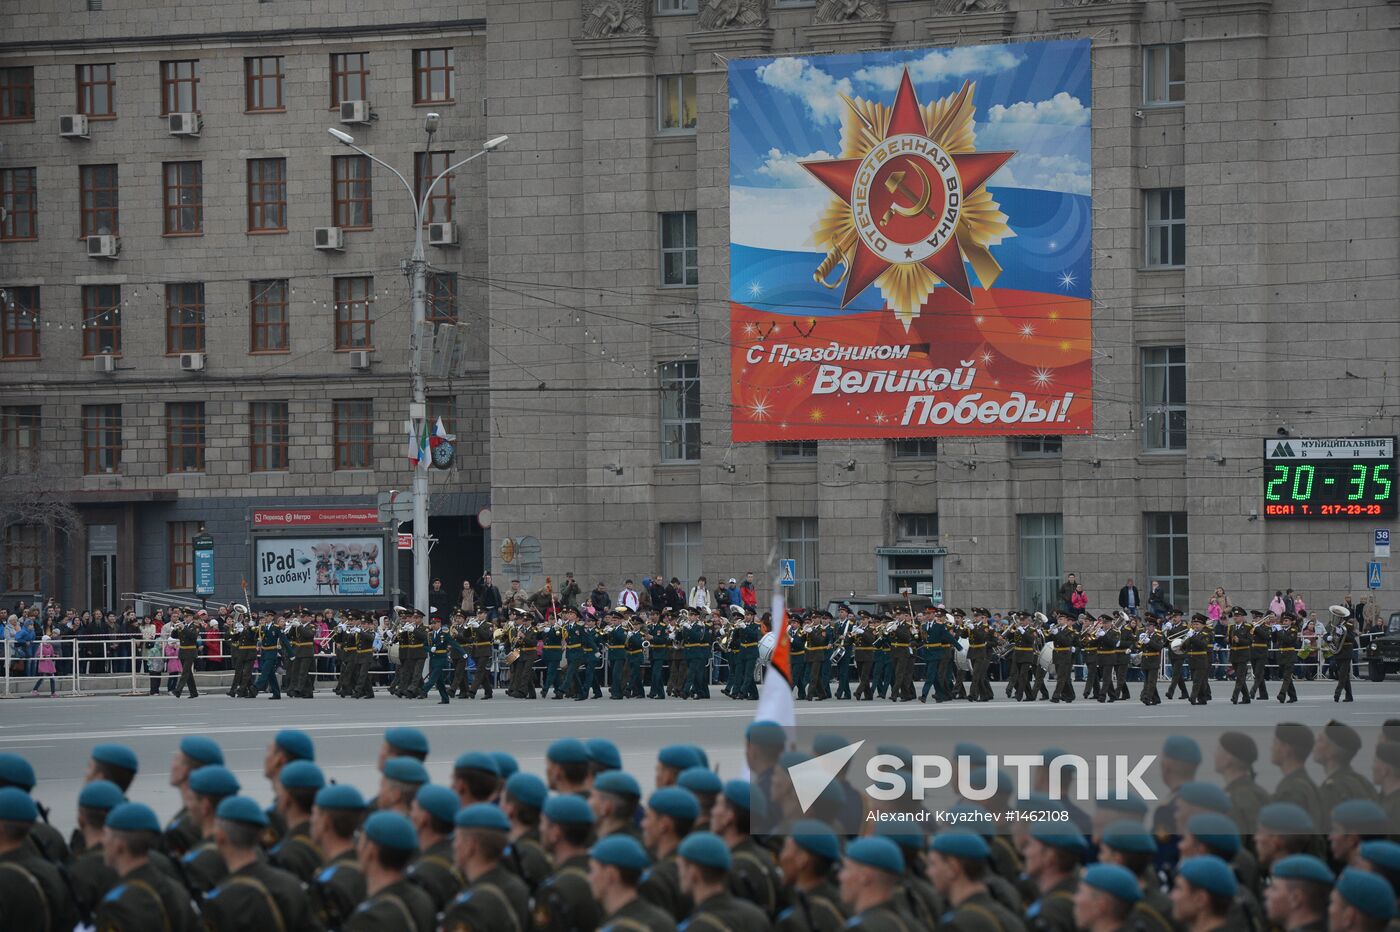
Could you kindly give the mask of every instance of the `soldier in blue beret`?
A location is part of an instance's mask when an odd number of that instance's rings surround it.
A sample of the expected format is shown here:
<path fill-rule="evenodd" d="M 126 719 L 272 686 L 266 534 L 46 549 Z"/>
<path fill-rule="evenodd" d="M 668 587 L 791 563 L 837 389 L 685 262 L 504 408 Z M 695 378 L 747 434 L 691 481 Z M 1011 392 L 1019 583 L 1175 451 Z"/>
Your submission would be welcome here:
<path fill-rule="evenodd" d="M 548 787 L 552 792 L 587 794 L 590 774 L 590 759 L 588 749 L 582 741 L 572 738 L 564 738 L 554 742 L 547 748 L 545 776 Z"/>
<path fill-rule="evenodd" d="M 115 784 L 104 779 L 96 779 L 84 785 L 78 796 L 76 837 L 79 843 L 76 847 L 70 846 L 73 853 L 66 867 L 71 884 L 72 892 L 79 914 L 86 919 L 92 915 L 97 903 L 117 882 L 117 875 L 104 861 L 102 847 L 104 827 L 109 811 L 126 802 L 122 790 Z"/>
<path fill-rule="evenodd" d="M 1084 852 L 1084 839 L 1074 827 L 1063 823 L 1038 822 L 1023 846 L 1024 870 L 1036 888 L 1037 897 L 1026 910 L 1027 923 L 1036 930 L 1061 930 L 1074 932 L 1074 900 L 1078 882 L 1078 873 Z"/>
<path fill-rule="evenodd" d="M 278 777 L 283 767 L 292 762 L 300 760 L 315 761 L 314 743 L 304 731 L 285 729 L 278 732 L 268 746 L 263 763 L 263 775 L 271 783 L 274 801 L 278 792 Z M 286 836 L 289 826 L 275 804 L 268 810 L 269 826 L 264 836 L 264 846 L 270 848 Z M 306 813 L 309 814 L 309 799 Z"/>
<path fill-rule="evenodd" d="M 729 849 L 719 837 L 709 832 L 693 832 L 682 841 L 677 850 L 681 891 L 696 904 L 689 916 L 677 926 L 682 931 L 692 928 L 697 930 L 723 927 L 738 932 L 767 932 L 771 927 L 768 915 L 752 902 L 735 897 L 729 890 L 728 882 L 732 859 Z"/>
<path fill-rule="evenodd" d="M 499 807 L 489 804 L 475 804 L 461 809 L 455 817 L 454 862 L 466 881 L 466 887 L 444 910 L 440 924 L 441 932 L 468 932 L 505 927 L 528 929 L 530 920 L 529 890 L 521 879 L 503 866 L 502 859 L 509 844 L 510 821 Z M 513 918 L 507 922 L 504 918 L 508 912 Z"/>
<path fill-rule="evenodd" d="M 312 838 L 311 819 L 316 796 L 325 785 L 325 778 L 319 767 L 308 759 L 297 759 L 280 766 L 274 782 L 274 805 L 268 814 L 270 831 L 273 821 L 287 827 L 267 850 L 271 864 L 292 874 L 304 883 L 308 883 L 320 869 L 323 857 Z"/>
<path fill-rule="evenodd" d="M 696 798 L 700 806 L 700 815 L 696 823 L 695 830 L 711 831 L 712 808 L 723 788 L 723 782 L 715 772 L 703 766 L 696 766 L 684 770 L 677 779 L 676 785 L 691 792 Z"/>
<path fill-rule="evenodd" d="M 670 745 L 660 749 L 655 768 L 655 785 L 658 789 L 675 785 L 681 772 L 691 767 L 700 766 L 700 760 L 693 747 L 686 745 Z"/>
<path fill-rule="evenodd" d="M 1333 720 L 1319 730 L 1313 749 L 1313 758 L 1322 768 L 1326 775 L 1318 787 L 1321 809 L 1324 815 L 1330 815 L 1337 806 L 1352 800 L 1374 801 L 1375 789 L 1370 782 L 1352 768 L 1352 763 L 1361 749 L 1362 741 L 1358 731 L 1339 721 Z"/>
<path fill-rule="evenodd" d="M 554 795 L 544 803 L 540 826 L 541 844 L 553 860 L 554 871 L 541 882 L 534 894 L 532 916 L 535 932 L 571 932 L 576 929 L 596 929 L 602 915 L 589 887 L 588 848 L 595 820 L 592 808 L 583 798 L 570 794 Z"/>
<path fill-rule="evenodd" d="M 1355 866 L 1360 856 L 1360 847 L 1363 841 L 1383 839 L 1389 834 L 1391 828 L 1385 812 L 1380 806 L 1369 798 L 1353 798 L 1340 803 L 1331 810 L 1331 829 L 1328 836 L 1329 851 L 1334 864 Z"/>
<path fill-rule="evenodd" d="M 1072 909 L 1072 928 L 1095 932 L 1130 928 L 1129 917 L 1137 903 L 1141 900 L 1141 890 L 1138 879 L 1127 869 L 1117 865 L 1093 864 L 1085 871 L 1073 896 Z"/>
<path fill-rule="evenodd" d="M 364 898 L 366 889 L 365 878 L 359 867 L 355 843 L 356 834 L 365 818 L 367 808 L 363 797 L 354 787 L 342 784 L 326 786 L 316 794 L 311 819 L 311 837 L 323 855 L 322 865 L 307 887 L 312 913 L 321 926 L 331 930 L 339 928 Z"/>
<path fill-rule="evenodd" d="M 844 928 L 847 917 L 835 879 L 841 856 L 840 840 L 828 825 L 815 820 L 801 820 L 794 823 L 779 852 L 778 859 L 791 904 L 779 912 L 774 925 L 777 932 L 835 932 Z"/>
<path fill-rule="evenodd" d="M 533 774 L 519 773 L 512 776 L 506 783 L 501 805 L 510 822 L 510 842 L 503 856 L 502 864 L 522 880 L 532 894 L 552 871 L 550 860 L 542 846 L 539 831 L 541 811 L 549 794 L 544 782 Z M 582 802 L 582 797 L 573 797 Z"/>
<path fill-rule="evenodd" d="M 711 830 L 721 838 L 729 848 L 733 861 L 730 877 L 730 888 L 738 895 L 757 904 L 771 920 L 775 917 L 782 903 L 783 880 L 772 853 L 751 836 L 751 787 L 748 781 L 731 780 L 726 782 L 711 812 Z"/>
<path fill-rule="evenodd" d="M 847 929 L 870 930 L 874 932 L 893 932 L 907 928 L 908 920 L 901 918 L 894 899 L 905 869 L 904 859 L 897 845 L 887 838 L 875 836 L 858 838 L 848 843 L 839 876 L 841 899 L 852 915 L 845 925 Z"/>
<path fill-rule="evenodd" d="M 519 771 L 519 767 L 518 763 L 514 757 L 508 753 L 500 751 L 490 752 L 490 755 L 497 764 L 500 775 L 503 779 L 507 779 L 515 773 Z"/>
<path fill-rule="evenodd" d="M 268 820 L 259 804 L 246 797 L 230 796 L 218 803 L 212 836 L 214 844 L 227 872 L 217 885 L 205 894 L 202 906 L 203 921 L 207 932 L 264 932 L 270 929 L 289 929 L 306 928 L 311 920 L 304 888 L 295 877 L 265 862 L 261 855 L 259 840 Z M 191 776 L 192 784 L 199 775 Z"/>
<path fill-rule="evenodd" d="M 594 775 L 611 770 L 619 770 L 623 767 L 620 752 L 615 743 L 605 738 L 590 738 L 585 743 L 589 758 L 590 766 L 590 772 Z"/>
<path fill-rule="evenodd" d="M 1360 856 L 1356 866 L 1368 870 L 1383 877 L 1400 892 L 1400 843 L 1388 840 L 1371 840 L 1363 843 L 1360 848 Z"/>
<path fill-rule="evenodd" d="M 589 851 L 589 882 L 593 895 L 605 917 L 599 927 L 599 932 L 639 932 L 644 929 L 654 932 L 675 932 L 676 924 L 669 914 L 639 896 L 638 889 L 642 874 L 650 864 L 650 858 L 640 842 L 628 836 L 619 834 L 599 840 Z"/>
<path fill-rule="evenodd" d="M 1154 861 L 1157 850 L 1156 841 L 1142 824 L 1128 820 L 1121 820 L 1106 827 L 1099 836 L 1098 857 L 1100 863 L 1122 866 L 1138 879 L 1142 897 L 1132 907 L 1134 924 L 1144 932 L 1177 932 L 1170 920 L 1171 906 L 1165 894 L 1161 892 L 1159 879 L 1154 868 Z"/>
<path fill-rule="evenodd" d="M 119 744 L 99 744 L 94 747 L 91 753 L 86 780 L 106 780 L 116 785 L 123 793 L 127 791 L 139 770 L 139 762 L 137 756 L 129 747 Z"/>
<path fill-rule="evenodd" d="M 624 834 L 640 840 L 640 831 L 637 826 L 636 817 L 640 804 L 641 790 L 635 778 L 623 771 L 617 770 L 598 774 L 588 795 L 588 801 L 596 820 L 598 838 L 604 838 L 614 834 Z"/>
<path fill-rule="evenodd" d="M 1178 860 L 1179 828 L 1178 812 L 1182 805 L 1180 793 L 1183 787 L 1195 781 L 1203 756 L 1199 745 L 1193 738 L 1183 735 L 1170 735 L 1164 743 L 1158 764 L 1162 781 L 1171 794 L 1168 800 L 1157 807 L 1152 814 L 1151 829 L 1159 844 L 1157 863 L 1160 870 L 1168 870 Z"/>
<path fill-rule="evenodd" d="M 227 868 L 217 849 L 214 838 L 217 810 L 222 801 L 238 794 L 241 787 L 231 771 L 221 765 L 208 765 L 192 772 L 185 786 L 184 797 L 189 820 L 199 834 L 196 843 L 179 858 L 179 866 L 186 885 L 197 898 L 203 896 L 227 875 Z"/>
<path fill-rule="evenodd" d="M 1212 855 L 1204 855 L 1181 860 L 1169 897 L 1172 905 L 1172 918 L 1181 926 L 1192 929 L 1207 929 L 1226 928 L 1229 914 L 1238 892 L 1238 884 L 1233 872 L 1225 861 Z"/>
<path fill-rule="evenodd" d="M 161 836 L 161 826 L 154 812 L 141 803 L 122 803 L 108 812 L 103 831 L 101 848 L 103 861 L 120 879 L 96 905 L 93 925 L 103 932 L 144 932 L 157 929 L 172 932 L 197 932 L 199 923 L 188 894 L 177 882 L 152 863 L 151 854 L 157 850 Z M 8 897 L 0 897 L 0 902 L 8 901 Z"/>
<path fill-rule="evenodd" d="M 47 822 L 47 810 L 36 800 L 32 800 L 41 817 L 27 834 L 27 845 L 29 853 L 39 856 L 52 863 L 61 863 L 67 860 L 69 851 L 61 833 Z M 37 781 L 32 767 L 27 760 L 16 754 L 0 751 L 0 788 L 9 787 L 16 788 L 31 796 Z"/>
<path fill-rule="evenodd" d="M 365 878 L 367 897 L 351 913 L 341 928 L 343 932 L 417 932 L 432 928 L 436 914 L 431 895 L 407 875 L 409 866 L 419 851 L 418 838 L 410 821 L 398 812 L 375 812 L 367 819 L 356 846 L 359 867 Z"/>
<path fill-rule="evenodd" d="M 982 837 L 971 832 L 955 831 L 935 835 L 930 844 L 927 863 L 928 878 L 947 903 L 950 910 L 941 918 L 944 923 L 957 922 L 958 928 L 983 929 L 989 912 L 1003 928 L 1014 929 L 1020 924 L 1020 918 L 991 896 L 988 888 L 990 848 Z"/>
<path fill-rule="evenodd" d="M 29 837 L 39 818 L 39 809 L 25 789 L 15 786 L 0 787 L 0 929 L 40 932 L 69 929 L 80 920 L 59 868 L 29 848 Z"/>
<path fill-rule="evenodd" d="M 1315 739 L 1311 729 L 1301 723 L 1285 722 L 1276 724 L 1271 748 L 1271 761 L 1283 774 L 1275 789 L 1271 802 L 1288 802 L 1300 806 L 1308 815 L 1314 825 L 1324 829 L 1327 812 L 1323 812 L 1321 798 L 1316 785 L 1306 769 L 1306 764 L 1313 751 Z"/>
<path fill-rule="evenodd" d="M 189 735 L 181 739 L 178 749 L 171 760 L 168 783 L 182 793 L 182 807 L 164 829 L 164 846 L 171 856 L 177 858 L 183 855 L 198 843 L 200 835 L 199 829 L 190 816 L 183 799 L 185 787 L 190 775 L 199 768 L 210 765 L 223 765 L 224 757 L 221 748 L 211 739 L 197 735 Z"/>
<path fill-rule="evenodd" d="M 1309 852 L 1312 836 L 1316 831 L 1315 823 L 1303 808 L 1293 803 L 1279 802 L 1267 804 L 1260 809 L 1254 840 L 1256 850 L 1261 867 L 1267 870 L 1273 862 L 1289 855 Z"/>
<path fill-rule="evenodd" d="M 490 802 L 495 800 L 500 790 L 503 778 L 498 761 L 488 753 L 474 751 L 463 753 L 454 762 L 451 786 L 463 806 L 479 802 Z"/>
<path fill-rule="evenodd" d="M 371 807 L 379 810 L 396 811 L 407 817 L 412 802 L 419 789 L 430 782 L 425 765 L 415 758 L 401 756 L 390 759 L 384 763 L 378 793 Z"/>
<path fill-rule="evenodd" d="M 420 787 L 411 806 L 410 819 L 417 835 L 418 851 L 406 871 L 407 877 L 425 890 L 432 901 L 434 915 L 442 910 L 462 889 L 464 880 L 453 864 L 453 834 L 455 830 L 455 816 L 461 807 L 458 795 L 446 787 L 431 784 Z"/>
<path fill-rule="evenodd" d="M 1335 877 L 1332 871 L 1317 857 L 1305 854 L 1284 857 L 1273 865 L 1272 880 L 1265 892 L 1265 910 L 1267 918 L 1277 928 L 1291 932 L 1326 932 L 1328 903 Z"/>
<path fill-rule="evenodd" d="M 1381 932 L 1397 915 L 1396 891 L 1384 878 L 1350 866 L 1341 873 L 1330 897 L 1328 913 L 1328 929 L 1333 930 L 1354 930 L 1358 932 Z"/>
<path fill-rule="evenodd" d="M 681 891 L 676 853 L 679 844 L 690 832 L 699 814 L 699 805 L 692 794 L 678 787 L 657 789 L 647 801 L 641 827 L 643 842 L 655 860 L 643 875 L 638 891 L 641 897 L 666 912 L 677 922 L 689 915 L 694 903 Z"/>
<path fill-rule="evenodd" d="M 1262 911 L 1258 898 L 1262 884 L 1258 864 L 1253 855 L 1243 846 L 1237 825 L 1229 817 L 1217 812 L 1199 812 L 1188 820 L 1180 846 L 1181 857 L 1190 858 L 1208 854 L 1216 856 L 1230 865 L 1239 886 L 1239 891 L 1228 918 L 1231 924 L 1257 927 L 1263 924 L 1260 918 Z"/>

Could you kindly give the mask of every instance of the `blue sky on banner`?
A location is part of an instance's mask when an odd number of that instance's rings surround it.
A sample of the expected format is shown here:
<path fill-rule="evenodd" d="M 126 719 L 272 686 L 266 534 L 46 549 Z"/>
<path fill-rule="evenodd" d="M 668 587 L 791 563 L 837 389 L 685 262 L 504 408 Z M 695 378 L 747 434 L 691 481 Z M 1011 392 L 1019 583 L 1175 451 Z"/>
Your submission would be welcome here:
<path fill-rule="evenodd" d="M 966 79 L 975 82 L 975 124 L 977 150 L 1014 150 L 1018 154 L 992 178 L 989 188 L 1019 188 L 1086 196 L 1090 194 L 1090 64 L 1087 41 L 1075 40 L 941 49 L 917 49 L 810 57 L 737 60 L 730 64 L 730 104 L 731 187 L 737 219 L 767 217 L 766 227 L 786 218 L 804 230 L 829 195 L 799 164 L 800 160 L 839 157 L 841 124 L 846 107 L 841 94 L 891 104 L 903 69 L 907 65 L 921 104 L 955 93 Z M 748 241 L 740 223 L 735 242 Z"/>

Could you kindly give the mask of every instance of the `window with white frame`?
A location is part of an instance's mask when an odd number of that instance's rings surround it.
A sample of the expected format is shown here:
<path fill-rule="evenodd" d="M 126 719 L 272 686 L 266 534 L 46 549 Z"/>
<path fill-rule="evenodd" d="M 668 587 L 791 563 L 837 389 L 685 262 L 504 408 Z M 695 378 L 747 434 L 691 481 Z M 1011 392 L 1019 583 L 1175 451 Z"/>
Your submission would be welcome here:
<path fill-rule="evenodd" d="M 701 421 L 700 416 L 700 378 L 696 359 L 664 363 L 660 368 L 661 410 L 661 434 L 662 458 L 664 462 L 686 462 L 700 460 Z"/>
<path fill-rule="evenodd" d="M 1185 606 L 1189 604 L 1189 558 L 1186 514 L 1181 512 L 1161 512 L 1144 514 L 1146 538 L 1146 559 L 1149 581 L 1157 581 L 1165 592 L 1169 604 L 1173 606 Z"/>
<path fill-rule="evenodd" d="M 1057 513 L 1019 514 L 1019 562 L 1021 589 L 1021 606 L 1032 611 L 1049 611 L 1056 606 L 1058 591 L 1063 579 L 1063 516 Z"/>
<path fill-rule="evenodd" d="M 691 211 L 661 213 L 660 217 L 662 282 L 663 286 L 694 286 L 698 284 L 698 232 L 696 212 Z"/>
<path fill-rule="evenodd" d="M 1164 188 L 1145 190 L 1145 265 L 1149 268 L 1180 268 L 1185 266 L 1186 240 L 1186 225 L 1184 188 Z"/>
<path fill-rule="evenodd" d="M 694 74 L 672 74 L 657 76 L 658 128 L 662 133 L 695 133 L 697 119 L 696 82 Z"/>
<path fill-rule="evenodd" d="M 661 523 L 660 528 L 662 570 L 665 580 L 676 578 L 688 589 L 703 572 L 701 567 L 703 551 L 702 526 L 700 522 L 684 523 Z"/>
<path fill-rule="evenodd" d="M 1144 49 L 1144 104 L 1148 106 L 1169 106 L 1184 103 L 1184 78 L 1185 43 L 1148 45 Z"/>
<path fill-rule="evenodd" d="M 777 524 L 779 558 L 796 560 L 795 586 L 788 588 L 789 606 L 811 609 L 825 607 L 820 605 L 819 528 L 818 517 L 778 517 Z"/>
<path fill-rule="evenodd" d="M 1180 346 L 1144 347 L 1142 354 L 1143 415 L 1142 420 L 1143 450 L 1151 452 L 1185 451 L 1187 446 L 1186 367 L 1185 348 Z"/>

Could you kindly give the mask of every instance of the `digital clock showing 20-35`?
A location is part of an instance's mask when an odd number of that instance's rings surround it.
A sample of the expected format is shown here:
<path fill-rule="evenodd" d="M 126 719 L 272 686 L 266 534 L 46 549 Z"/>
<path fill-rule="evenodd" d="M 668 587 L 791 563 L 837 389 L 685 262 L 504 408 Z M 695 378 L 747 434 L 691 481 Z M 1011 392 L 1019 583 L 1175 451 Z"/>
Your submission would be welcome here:
<path fill-rule="evenodd" d="M 1317 519 L 1360 517 L 1393 517 L 1397 516 L 1394 442 L 1392 438 L 1300 439 L 1266 441 L 1263 476 L 1266 517 Z"/>

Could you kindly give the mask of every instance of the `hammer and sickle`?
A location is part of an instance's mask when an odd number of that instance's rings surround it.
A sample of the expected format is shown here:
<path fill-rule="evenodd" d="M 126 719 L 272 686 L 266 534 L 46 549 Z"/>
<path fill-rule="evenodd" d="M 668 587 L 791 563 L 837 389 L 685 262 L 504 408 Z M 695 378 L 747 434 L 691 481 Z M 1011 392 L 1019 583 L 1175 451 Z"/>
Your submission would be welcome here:
<path fill-rule="evenodd" d="M 914 201 L 911 206 L 904 207 L 892 201 L 881 217 L 878 225 L 882 228 L 886 226 L 895 214 L 908 218 L 928 212 L 930 216 L 934 216 L 929 210 L 931 190 L 928 177 L 917 162 L 911 161 L 907 163 L 921 180 L 923 193 L 918 197 L 904 185 L 905 171 L 894 171 L 887 176 L 884 182 L 886 189 L 892 194 L 899 194 Z"/>

